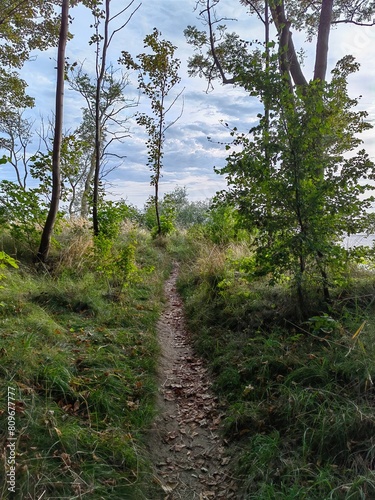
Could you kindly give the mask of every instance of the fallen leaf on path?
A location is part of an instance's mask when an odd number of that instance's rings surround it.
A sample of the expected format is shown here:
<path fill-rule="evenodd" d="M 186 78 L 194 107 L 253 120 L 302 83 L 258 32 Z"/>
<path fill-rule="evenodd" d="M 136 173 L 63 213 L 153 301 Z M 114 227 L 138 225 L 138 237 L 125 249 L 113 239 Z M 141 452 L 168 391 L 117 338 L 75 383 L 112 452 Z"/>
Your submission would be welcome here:
<path fill-rule="evenodd" d="M 175 451 L 179 452 L 183 449 L 187 447 L 186 446 L 185 444 L 180 444 L 176 443 L 173 447 L 172 449 Z"/>
<path fill-rule="evenodd" d="M 169 483 L 167 484 L 161 484 L 161 486 L 164 492 L 167 493 L 171 493 L 177 488 L 178 484 L 179 483 Z"/>

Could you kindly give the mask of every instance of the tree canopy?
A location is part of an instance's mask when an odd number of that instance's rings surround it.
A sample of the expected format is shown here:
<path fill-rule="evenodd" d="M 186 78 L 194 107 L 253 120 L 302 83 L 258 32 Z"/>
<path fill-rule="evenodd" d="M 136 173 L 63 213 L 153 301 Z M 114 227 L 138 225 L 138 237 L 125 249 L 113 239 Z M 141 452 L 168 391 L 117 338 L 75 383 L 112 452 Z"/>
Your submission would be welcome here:
<path fill-rule="evenodd" d="M 190 59 L 189 66 L 192 75 L 200 74 L 205 76 L 210 84 L 218 78 L 225 84 L 233 83 L 241 84 L 241 74 L 243 66 L 250 68 L 258 59 L 259 51 L 266 50 L 271 46 L 278 46 L 280 70 L 294 85 L 306 85 L 309 79 L 304 73 L 301 60 L 293 42 L 292 30 L 305 32 L 308 41 L 316 40 L 314 72 L 313 79 L 325 80 L 326 74 L 330 32 L 333 27 L 343 23 L 370 26 L 374 24 L 372 18 L 375 12 L 375 3 L 371 1 L 361 1 L 353 2 L 326 0 L 315 2 L 306 1 L 262 0 L 257 1 L 239 0 L 251 16 L 264 25 L 265 34 L 263 42 L 250 43 L 241 39 L 236 33 L 228 33 L 225 26 L 225 18 L 219 15 L 221 0 L 198 0 L 196 6 L 206 30 L 201 30 L 191 25 L 184 31 L 188 41 L 195 49 L 197 54 Z"/>

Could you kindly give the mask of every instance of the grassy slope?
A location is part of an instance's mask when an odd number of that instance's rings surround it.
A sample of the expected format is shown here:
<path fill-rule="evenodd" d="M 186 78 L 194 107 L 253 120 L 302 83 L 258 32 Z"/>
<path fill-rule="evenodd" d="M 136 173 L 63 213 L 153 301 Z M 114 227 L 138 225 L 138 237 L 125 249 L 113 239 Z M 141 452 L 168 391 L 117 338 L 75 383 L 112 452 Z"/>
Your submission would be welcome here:
<path fill-rule="evenodd" d="M 269 288 L 261 282 L 249 284 L 236 269 L 236 262 L 249 251 L 245 245 L 230 245 L 224 249 L 197 241 L 192 244 L 176 237 L 172 247 L 184 262 L 180 284 L 198 350 L 208 358 L 215 378 L 216 390 L 227 405 L 226 432 L 238 449 L 239 457 L 236 473 L 241 479 L 245 499 L 351 499 L 375 497 L 375 442 L 374 391 L 375 361 L 373 341 L 375 315 L 372 302 L 375 292 L 372 276 L 358 277 L 336 303 L 329 319 L 318 312 L 317 318 L 304 325 L 292 325 L 291 298 L 285 288 Z M 35 273 L 30 266 L 22 265 L 18 271 L 10 270 L 0 294 L 0 386 L 2 418 L 0 422 L 1 449 L 3 453 L 6 436 L 6 396 L 8 386 L 16 389 L 17 466 L 17 499 L 51 498 L 130 499 L 143 498 L 143 483 L 149 483 L 147 460 L 142 441 L 142 433 L 153 417 L 154 373 L 157 349 L 154 330 L 161 304 L 161 289 L 170 261 L 165 252 L 156 248 L 145 235 L 138 234 L 136 260 L 140 272 L 119 295 L 88 258 L 89 248 L 75 234 L 69 243 L 65 240 L 53 275 Z M 366 318 L 367 323 L 354 340 L 353 335 Z M 7 499 L 5 486 L 0 496 Z"/>
<path fill-rule="evenodd" d="M 147 461 L 143 450 L 142 432 L 148 425 L 153 416 L 154 373 L 157 349 L 155 326 L 162 303 L 162 287 L 169 265 L 164 253 L 154 247 L 145 235 L 137 235 L 138 247 L 136 261 L 139 271 L 134 282 L 119 295 L 109 293 L 107 280 L 85 262 L 87 251 L 70 250 L 74 253 L 67 266 L 67 254 L 54 275 L 35 273 L 30 266 L 21 265 L 20 269 L 9 271 L 0 294 L 0 391 L 1 399 L 0 440 L 1 460 L 4 464 L 4 447 L 7 436 L 6 406 L 7 388 L 12 387 L 16 392 L 17 461 L 17 494 L 11 498 L 19 499 L 54 498 L 126 499 L 142 498 L 140 486 L 147 471 Z M 0 480 L 0 498 L 7 498 L 6 485 Z"/>
<path fill-rule="evenodd" d="M 238 447 L 239 459 L 235 473 L 242 479 L 244 499 L 348 499 L 375 498 L 375 419 L 374 410 L 375 348 L 373 340 L 375 331 L 375 312 L 373 304 L 375 289 L 373 274 L 358 276 L 347 290 L 337 298 L 329 317 L 318 311 L 316 317 L 299 326 L 293 323 L 293 300 L 285 286 L 270 288 L 260 281 L 249 284 L 236 269 L 236 261 L 248 252 L 245 245 L 230 245 L 224 249 L 207 243 L 195 241 L 190 250 L 180 243 L 178 251 L 183 255 L 184 264 L 180 279 L 180 290 L 184 297 L 187 313 L 198 351 L 208 358 L 215 380 L 216 390 L 227 404 L 226 433 Z M 362 330 L 357 331 L 365 319 L 366 323 Z"/>

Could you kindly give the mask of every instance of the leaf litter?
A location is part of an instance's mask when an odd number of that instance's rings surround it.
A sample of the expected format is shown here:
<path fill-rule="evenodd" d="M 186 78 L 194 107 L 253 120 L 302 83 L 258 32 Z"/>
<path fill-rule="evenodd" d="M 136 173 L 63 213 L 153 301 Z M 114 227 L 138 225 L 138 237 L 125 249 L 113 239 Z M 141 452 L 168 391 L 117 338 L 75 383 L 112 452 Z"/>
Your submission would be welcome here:
<path fill-rule="evenodd" d="M 231 499 L 238 498 L 236 494 L 236 480 L 231 476 L 230 467 L 231 460 L 226 444 L 221 438 L 219 432 L 223 415 L 217 399 L 211 389 L 211 381 L 203 361 L 194 352 L 184 318 L 182 302 L 176 289 L 178 268 L 176 265 L 165 285 L 167 305 L 158 323 L 158 331 L 161 353 L 158 372 L 159 388 L 157 399 L 158 415 L 149 434 L 148 445 L 154 467 L 153 475 L 154 481 L 159 487 L 159 496 L 148 500 L 188 500 Z"/>

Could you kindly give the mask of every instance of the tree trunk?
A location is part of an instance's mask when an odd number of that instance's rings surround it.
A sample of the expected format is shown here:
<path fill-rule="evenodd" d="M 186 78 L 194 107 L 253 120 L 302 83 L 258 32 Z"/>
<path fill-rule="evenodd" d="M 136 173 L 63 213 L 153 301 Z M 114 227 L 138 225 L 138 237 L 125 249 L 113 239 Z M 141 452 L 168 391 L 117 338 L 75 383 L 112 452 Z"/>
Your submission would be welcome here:
<path fill-rule="evenodd" d="M 316 261 L 321 275 L 322 281 L 322 289 L 324 300 L 324 301 L 328 306 L 331 302 L 331 299 L 329 289 L 329 282 L 327 273 L 324 264 L 324 256 L 322 252 L 318 251 Z"/>
<path fill-rule="evenodd" d="M 82 194 L 81 203 L 81 216 L 84 220 L 88 218 L 89 210 L 89 202 L 91 186 L 92 181 L 94 176 L 96 164 L 95 155 L 95 150 L 91 156 L 89 172 L 88 171 L 87 177 L 85 181 L 84 190 Z"/>
<path fill-rule="evenodd" d="M 69 218 L 72 219 L 73 219 L 74 215 L 74 205 L 76 201 L 76 185 L 72 185 L 72 194 L 71 199 L 69 203 Z"/>
<path fill-rule="evenodd" d="M 47 260 L 50 248 L 50 243 L 54 225 L 58 211 L 61 188 L 60 161 L 62 137 L 63 116 L 64 94 L 65 66 L 65 52 L 68 34 L 69 14 L 69 0 L 62 0 L 62 7 L 61 24 L 58 48 L 57 71 L 56 97 L 55 114 L 55 126 L 53 146 L 52 167 L 52 190 L 51 201 L 49 211 L 42 234 L 39 250 L 36 258 L 43 263 Z"/>
<path fill-rule="evenodd" d="M 160 174 L 162 166 L 161 162 L 162 160 L 162 152 L 164 139 L 164 135 L 163 131 L 165 119 L 164 104 L 164 92 L 163 90 L 161 101 L 161 108 L 159 118 L 158 141 L 158 146 L 156 162 L 155 169 L 155 177 L 154 175 L 155 183 L 155 208 L 157 223 L 157 234 L 161 235 L 162 231 L 160 218 L 159 205 L 159 188 Z"/>
<path fill-rule="evenodd" d="M 315 64 L 314 75 L 314 80 L 325 81 L 326 76 L 328 52 L 328 48 L 329 37 L 331 26 L 333 4 L 333 0 L 323 0 L 322 3 L 319 26 L 316 50 Z"/>
<path fill-rule="evenodd" d="M 101 119 L 100 101 L 102 84 L 106 66 L 106 60 L 109 41 L 110 4 L 110 0 L 106 0 L 105 9 L 104 32 L 104 36 L 102 48 L 102 55 L 100 64 L 98 66 L 99 54 L 99 46 L 97 49 L 97 80 L 96 91 L 95 114 L 95 167 L 93 193 L 93 222 L 94 236 L 98 236 L 100 231 L 98 217 L 99 188 L 101 155 L 101 140 L 102 134 L 100 117 Z"/>
<path fill-rule="evenodd" d="M 307 81 L 302 71 L 295 49 L 290 30 L 290 23 L 288 22 L 285 14 L 284 1 L 278 2 L 270 2 L 270 6 L 271 14 L 279 35 L 279 39 L 280 65 L 282 73 L 288 77 L 290 86 L 291 85 L 291 77 L 295 85 L 300 86 L 307 86 Z"/>
<path fill-rule="evenodd" d="M 160 218 L 159 209 L 159 180 L 157 180 L 157 181 L 155 184 L 155 197 L 154 201 L 155 211 L 157 223 L 157 234 L 160 235 L 161 235 L 162 231 Z"/>

